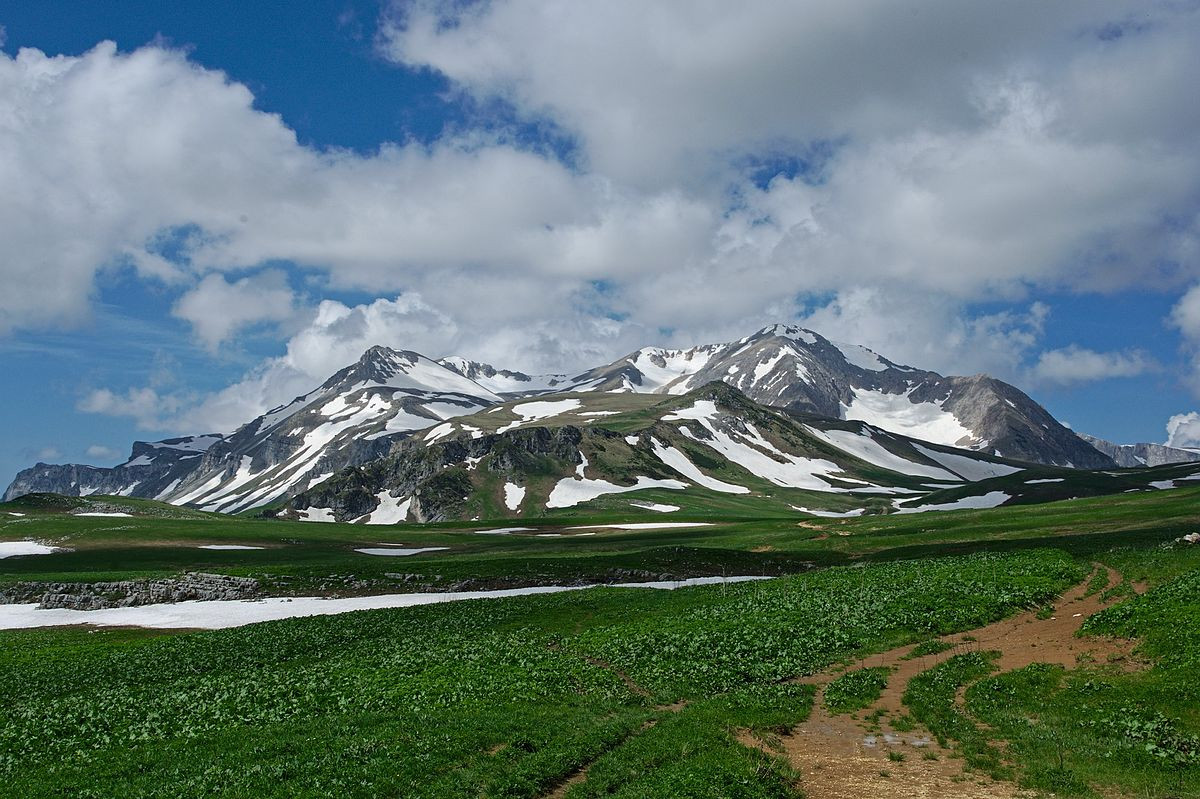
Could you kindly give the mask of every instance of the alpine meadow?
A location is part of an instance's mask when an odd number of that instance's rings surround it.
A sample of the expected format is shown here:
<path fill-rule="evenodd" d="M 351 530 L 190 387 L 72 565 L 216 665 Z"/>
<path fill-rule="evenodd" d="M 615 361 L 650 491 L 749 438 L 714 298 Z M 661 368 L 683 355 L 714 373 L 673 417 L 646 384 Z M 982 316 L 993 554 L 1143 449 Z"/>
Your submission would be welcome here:
<path fill-rule="evenodd" d="M 620 799 L 1200 799 L 1200 104 L 1200 3 L 1157 0 L 976 5 L 942 0 L 723 4 L 626 0 L 326 0 L 294 6 L 0 1 L 0 419 L 0 754 L 0 795 L 16 799 L 303 798 Z"/>

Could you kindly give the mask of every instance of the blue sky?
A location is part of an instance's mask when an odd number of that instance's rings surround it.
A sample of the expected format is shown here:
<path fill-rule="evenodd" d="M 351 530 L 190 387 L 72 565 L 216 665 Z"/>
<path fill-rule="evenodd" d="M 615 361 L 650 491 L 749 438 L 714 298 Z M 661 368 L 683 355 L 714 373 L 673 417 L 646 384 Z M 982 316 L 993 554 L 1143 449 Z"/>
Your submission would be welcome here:
<path fill-rule="evenodd" d="M 835 339 L 863 343 L 895 360 L 948 373 L 990 372 L 1021 387 L 1074 428 L 1119 441 L 1163 441 L 1175 416 L 1177 444 L 1200 441 L 1200 361 L 1200 115 L 1192 89 L 1200 80 L 1200 17 L 1195 3 L 1021 2 L 985 10 L 945 0 L 910 5 L 764 2 L 749 10 L 616 0 L 599 6 L 498 0 L 487 4 L 0 2 L 0 112 L 16 122 L 0 129 L 0 272 L 8 289 L 0 303 L 0 363 L 5 379 L 0 477 L 39 460 L 115 464 L 134 440 L 227 429 L 309 388 L 376 342 L 439 356 L 457 353 L 528 371 L 562 371 L 599 364 L 646 344 L 680 346 L 739 337 L 772 321 L 801 322 Z"/>

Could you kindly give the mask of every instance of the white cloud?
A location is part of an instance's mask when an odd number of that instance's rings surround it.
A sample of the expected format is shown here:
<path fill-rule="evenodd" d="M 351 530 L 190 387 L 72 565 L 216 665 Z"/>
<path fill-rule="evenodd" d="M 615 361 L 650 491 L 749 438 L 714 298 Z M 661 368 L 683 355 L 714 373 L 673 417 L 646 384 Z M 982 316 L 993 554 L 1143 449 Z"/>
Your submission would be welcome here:
<path fill-rule="evenodd" d="M 1170 16 L 1172 7 L 1125 0 L 1105 2 L 1069 0 L 1051 5 L 1028 0 L 981 8 L 949 0 L 928 0 L 900 5 L 884 0 L 861 2 L 764 0 L 748 5 L 662 0 L 617 0 L 583 7 L 568 0 L 499 0 L 485 3 L 441 3 L 431 0 L 396 2 L 382 38 L 383 53 L 401 63 L 434 68 L 476 97 L 503 97 L 529 116 L 550 118 L 581 138 L 592 168 L 628 182 L 683 180 L 713 156 L 836 138 L 904 134 L 915 127 L 951 128 L 974 122 L 978 114 L 969 97 L 976 80 L 1015 68 L 1062 70 L 1064 59 L 1102 46 L 1093 33 L 1101 27 L 1135 17 L 1152 25 Z"/>
<path fill-rule="evenodd" d="M 1167 423 L 1167 438 L 1166 445 L 1175 447 L 1194 448 L 1200 448 L 1200 414 L 1195 411 L 1172 416 Z"/>
<path fill-rule="evenodd" d="M 108 43 L 80 56 L 0 55 L 0 180 L 1 330 L 80 319 L 104 269 L 124 264 L 182 294 L 174 308 L 209 350 L 264 321 L 289 338 L 285 355 L 264 363 L 235 385 L 207 398 L 156 388 L 88 396 L 82 404 L 187 432 L 227 428 L 314 385 L 375 342 L 434 354 L 458 353 L 529 371 L 570 370 L 600 363 L 649 342 L 685 345 L 740 336 L 766 322 L 800 320 L 838 338 L 866 343 L 894 359 L 945 372 L 987 371 L 1015 379 L 1038 348 L 1046 307 L 1035 301 L 1042 292 L 1119 291 L 1134 285 L 1169 291 L 1200 280 L 1200 160 L 1197 39 L 1200 16 L 1190 8 L 1118 0 L 973 6 L 947 0 L 905 5 L 763 2 L 746 9 L 713 3 L 615 1 L 587 7 L 555 1 L 498 0 L 479 4 L 410 3 L 384 38 L 393 59 L 440 70 L 462 91 L 487 103 L 499 96 L 526 118 L 548 119 L 578 139 L 580 159 L 570 168 L 508 135 L 461 130 L 432 144 L 383 145 L 371 156 L 303 146 L 279 117 L 255 110 L 249 89 L 160 46 L 121 55 Z M 297 262 L 319 285 L 401 299 L 304 309 L 278 272 L 245 272 L 279 260 Z M 751 182 L 745 164 L 770 155 L 802 155 L 829 144 L 818 172 Z M 1080 381 L 1080 358 L 1046 356 L 1046 379 Z M 1137 353 L 1090 353 L 1087 362 L 1126 371 L 1140 368 Z M 1139 25 L 1101 39 L 1096 30 L 1136 15 Z M 978 304 L 1000 302 L 1009 310 L 978 312 Z"/>
<path fill-rule="evenodd" d="M 121 452 L 105 445 L 94 445 L 87 446 L 85 455 L 89 458 L 107 461 L 115 460 L 121 457 Z"/>
<path fill-rule="evenodd" d="M 171 417 L 183 407 L 186 401 L 184 397 L 171 393 L 161 393 L 153 387 L 134 387 L 121 392 L 103 388 L 91 390 L 77 403 L 77 409 L 84 412 L 134 419 L 140 429 L 151 430 L 172 429 Z"/>
<path fill-rule="evenodd" d="M 39 448 L 28 448 L 22 449 L 20 453 L 23 458 L 27 460 L 36 460 L 39 462 L 53 462 L 62 458 L 63 452 L 56 446 L 47 446 Z"/>
<path fill-rule="evenodd" d="M 1133 350 L 1110 352 L 1098 352 L 1072 344 L 1064 348 L 1042 352 L 1033 370 L 1033 375 L 1036 379 L 1046 383 L 1065 385 L 1090 382 L 1104 379 L 1133 377 L 1158 369 L 1157 363 L 1144 352 Z"/>
<path fill-rule="evenodd" d="M 295 317 L 298 312 L 296 295 L 288 285 L 286 274 L 280 270 L 269 269 L 260 273 L 231 282 L 221 275 L 211 274 L 181 297 L 174 307 L 172 314 L 191 323 L 196 337 L 212 352 L 244 328 L 266 322 L 285 322 Z"/>

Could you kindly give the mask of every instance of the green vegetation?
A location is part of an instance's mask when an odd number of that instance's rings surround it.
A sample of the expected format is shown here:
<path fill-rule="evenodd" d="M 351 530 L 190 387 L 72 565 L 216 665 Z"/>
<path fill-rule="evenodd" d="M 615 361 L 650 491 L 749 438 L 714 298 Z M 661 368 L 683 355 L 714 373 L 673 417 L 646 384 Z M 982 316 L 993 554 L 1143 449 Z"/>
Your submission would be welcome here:
<path fill-rule="evenodd" d="M 803 719 L 811 703 L 811 688 L 785 682 L 842 658 L 987 623 L 1019 608 L 1033 607 L 1084 576 L 1081 567 L 1060 552 L 1039 551 L 833 569 L 766 582 L 665 592 L 608 589 L 286 621 L 215 632 L 160 636 L 128 631 L 43 630 L 0 634 L 0 770 L 9 796 L 376 796 L 537 796 L 587 766 L 589 771 L 572 795 L 663 796 L 696 795 L 793 796 L 792 776 L 774 759 L 736 744 L 732 728 L 783 729 Z"/>
<path fill-rule="evenodd" d="M 753 728 L 767 741 L 806 717 L 814 694 L 790 679 L 897 646 L 914 643 L 913 658 L 945 651 L 944 635 L 960 634 L 1020 609 L 1052 608 L 1063 588 L 1084 579 L 1098 559 L 1125 577 L 1114 589 L 1094 575 L 1086 590 L 1114 603 L 1083 626 L 1087 635 L 1135 638 L 1136 659 L 1102 656 L 1071 671 L 1041 664 L 1000 674 L 985 652 L 958 654 L 910 681 L 904 698 L 911 716 L 891 720 L 896 731 L 924 724 L 972 767 L 1057 796 L 1137 795 L 1155 799 L 1200 794 L 1200 548 L 1169 542 L 1200 527 L 1199 487 L 955 513 L 803 520 L 771 510 L 752 515 L 753 499 L 647 491 L 635 500 L 680 504 L 678 513 L 633 511 L 621 495 L 535 520 L 376 527 L 213 516 L 143 500 L 27 498 L 0 506 L 0 540 L 38 539 L 74 551 L 0 560 L 0 587 L 23 580 L 102 580 L 166 576 L 192 570 L 258 576 L 276 593 L 350 593 L 723 574 L 791 575 L 776 580 L 667 592 L 608 589 L 286 621 L 209 633 L 60 629 L 0 633 L 0 772 L 5 796 L 542 796 L 573 777 L 569 796 L 795 796 L 797 778 L 779 758 L 739 745 L 735 731 Z M 868 669 L 845 673 L 824 694 L 834 713 L 868 706 L 888 677 Z M 406 558 L 371 557 L 353 550 L 383 542 L 450 549 Z M 629 522 L 703 521 L 711 526 L 673 529 L 571 528 Z M 94 503 L 128 510 L 130 517 L 77 517 L 70 512 Z M 204 551 L 201 544 L 253 544 L 262 550 Z M 478 531 L 507 525 L 533 528 L 510 535 L 478 535 Z"/>
<path fill-rule="evenodd" d="M 823 693 L 824 703 L 831 713 L 837 714 L 855 711 L 869 706 L 877 700 L 886 686 L 889 669 L 877 667 L 860 669 L 847 672 L 827 685 Z"/>
<path fill-rule="evenodd" d="M 998 779 L 1011 777 L 1009 769 L 1005 767 L 1001 754 L 988 740 L 988 736 L 955 702 L 956 692 L 995 670 L 990 653 L 971 652 L 954 656 L 913 678 L 909 683 L 903 698 L 913 717 L 927 727 L 944 747 L 953 742 L 956 750 L 971 767 L 979 769 Z"/>

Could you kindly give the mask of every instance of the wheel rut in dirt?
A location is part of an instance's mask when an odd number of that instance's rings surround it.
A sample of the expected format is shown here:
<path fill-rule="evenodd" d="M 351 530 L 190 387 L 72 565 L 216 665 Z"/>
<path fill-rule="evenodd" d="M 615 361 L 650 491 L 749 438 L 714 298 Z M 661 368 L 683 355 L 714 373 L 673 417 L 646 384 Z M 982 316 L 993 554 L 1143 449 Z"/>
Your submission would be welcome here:
<path fill-rule="evenodd" d="M 765 741 L 744 730 L 737 736 L 743 744 L 785 757 L 800 774 L 801 787 L 809 799 L 850 799 L 883 795 L 929 799 L 1005 799 L 1022 795 L 1014 784 L 963 771 L 962 765 L 921 726 L 911 722 L 898 731 L 894 722 L 904 714 L 903 696 L 912 678 L 958 654 L 975 651 L 999 653 L 995 662 L 1000 671 L 1019 669 L 1034 663 L 1052 663 L 1070 669 L 1085 663 L 1113 663 L 1125 668 L 1136 668 L 1130 641 L 1075 637 L 1086 618 L 1108 606 L 1102 590 L 1089 593 L 1088 579 L 1058 597 L 1051 615 L 1033 610 L 966 632 L 940 638 L 951 647 L 937 654 L 912 657 L 913 644 L 866 657 L 852 664 L 796 680 L 819 686 L 810 718 L 783 736 Z M 880 666 L 891 669 L 887 684 L 874 704 L 854 715 L 832 715 L 823 703 L 823 687 L 845 671 Z M 1096 563 L 1106 574 L 1108 588 L 1121 583 L 1120 573 Z M 960 704 L 965 689 L 956 696 Z"/>

